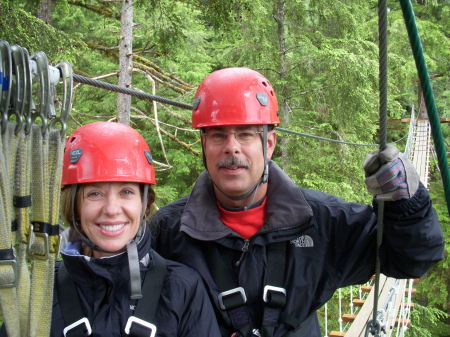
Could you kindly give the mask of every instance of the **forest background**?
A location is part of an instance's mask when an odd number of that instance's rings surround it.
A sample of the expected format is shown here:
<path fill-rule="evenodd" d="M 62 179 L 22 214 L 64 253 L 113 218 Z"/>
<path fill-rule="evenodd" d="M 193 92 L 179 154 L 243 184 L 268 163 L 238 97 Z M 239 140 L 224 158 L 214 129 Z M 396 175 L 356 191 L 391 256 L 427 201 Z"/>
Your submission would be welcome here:
<path fill-rule="evenodd" d="M 244 66 L 260 71 L 272 82 L 278 97 L 282 127 L 303 133 L 361 144 L 372 144 L 378 142 L 378 55 L 377 0 L 357 0 L 114 0 L 0 0 L 0 39 L 26 47 L 30 53 L 44 50 L 52 64 L 68 60 L 78 74 L 128 86 L 171 99 L 190 104 L 198 84 L 210 71 L 231 66 Z M 76 85 L 68 133 L 83 124 L 96 120 L 119 120 L 128 122 L 142 133 L 150 145 L 157 170 L 157 203 L 159 207 L 189 193 L 199 173 L 203 170 L 198 132 L 190 128 L 190 111 L 167 105 L 122 96 L 112 92 L 83 85 Z M 364 185 L 362 162 L 366 154 L 377 147 L 340 144 L 279 132 L 274 160 L 301 186 L 335 194 L 346 200 L 368 203 L 372 200 Z M 416 287 L 417 292 L 409 336 L 450 336 L 450 282 L 449 263 L 450 219 L 446 208 L 442 183 L 434 157 L 430 171 L 429 189 L 446 238 L 445 260 L 433 267 Z M 416 0 L 413 4 L 440 116 L 450 118 L 450 0 Z M 416 70 L 398 1 L 389 0 L 388 7 L 389 54 L 388 111 L 390 119 L 408 118 L 413 107 L 417 112 L 419 94 Z M 404 150 L 409 123 L 390 122 L 388 126 L 388 140 Z M 450 140 L 449 124 L 442 124 L 447 150 Z M 126 68 L 132 69 L 132 78 L 122 77 Z"/>

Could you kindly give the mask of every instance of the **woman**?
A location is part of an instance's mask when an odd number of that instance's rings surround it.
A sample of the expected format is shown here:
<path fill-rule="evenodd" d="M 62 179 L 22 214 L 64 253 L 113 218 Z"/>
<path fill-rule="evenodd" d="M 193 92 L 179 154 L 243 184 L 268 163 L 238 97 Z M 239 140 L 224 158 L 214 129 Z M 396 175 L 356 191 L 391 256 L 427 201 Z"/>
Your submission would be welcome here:
<path fill-rule="evenodd" d="M 142 136 L 132 128 L 123 124 L 108 122 L 95 122 L 78 128 L 67 140 L 64 158 L 62 183 L 63 187 L 61 203 L 63 215 L 71 227 L 63 234 L 62 263 L 57 266 L 56 284 L 51 336 L 155 336 L 159 337 L 180 336 L 220 336 L 213 310 L 201 280 L 194 271 L 183 265 L 162 259 L 150 248 L 150 233 L 146 228 L 144 219 L 153 203 L 155 196 L 150 184 L 155 184 L 155 177 L 150 150 Z"/>

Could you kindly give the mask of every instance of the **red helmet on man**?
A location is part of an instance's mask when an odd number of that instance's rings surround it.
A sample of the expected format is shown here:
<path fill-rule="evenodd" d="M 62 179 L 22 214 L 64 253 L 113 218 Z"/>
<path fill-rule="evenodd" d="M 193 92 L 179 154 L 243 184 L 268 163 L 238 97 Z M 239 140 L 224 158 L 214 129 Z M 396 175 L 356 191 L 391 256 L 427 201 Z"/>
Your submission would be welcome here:
<path fill-rule="evenodd" d="M 192 127 L 199 128 L 214 126 L 235 125 L 279 125 L 279 120 L 277 98 L 270 82 L 262 75 L 256 71 L 246 68 L 240 68 L 239 67 L 222 69 L 212 73 L 204 79 L 198 88 L 194 98 L 192 118 Z"/>
<path fill-rule="evenodd" d="M 65 148 L 62 177 L 62 185 L 67 185 L 96 182 L 132 182 L 148 184 L 155 184 L 155 174 L 150 149 L 143 137 L 137 131 L 125 124 L 113 122 L 95 122 L 83 126 L 74 131 L 67 140 Z"/>

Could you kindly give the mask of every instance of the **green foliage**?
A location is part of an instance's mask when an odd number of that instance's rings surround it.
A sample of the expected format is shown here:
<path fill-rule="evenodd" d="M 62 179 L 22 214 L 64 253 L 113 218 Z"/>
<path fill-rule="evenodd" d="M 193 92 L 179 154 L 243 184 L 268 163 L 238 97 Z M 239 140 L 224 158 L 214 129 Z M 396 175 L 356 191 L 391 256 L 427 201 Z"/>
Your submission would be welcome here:
<path fill-rule="evenodd" d="M 409 331 L 408 332 L 408 336 L 415 337 L 447 337 L 450 329 L 450 324 L 444 322 L 450 318 L 450 316 L 448 313 L 436 308 L 428 306 L 422 306 L 416 304 L 413 311 L 411 313 L 411 321 L 413 322 Z"/>
<path fill-rule="evenodd" d="M 60 31 L 36 18 L 29 13 L 25 11 L 16 3 L 8 5 L 0 3 L 0 16 L 3 20 L 0 20 L 0 39 L 8 41 L 11 44 L 17 44 L 28 49 L 31 54 L 37 51 L 44 50 L 51 62 L 56 63 L 62 60 L 73 62 L 77 55 L 85 48 L 85 44 L 81 41 L 72 38 L 69 34 Z"/>
<path fill-rule="evenodd" d="M 443 193 L 443 186 L 437 168 L 436 163 L 433 163 L 431 173 L 433 178 L 430 187 L 430 193 L 433 201 L 433 205 L 437 213 L 440 220 L 441 227 L 444 233 L 445 245 L 444 260 L 435 265 L 420 282 L 417 286 L 418 292 L 417 301 L 425 306 L 436 308 L 445 312 L 448 312 L 450 308 L 450 247 L 450 218 L 445 201 L 442 197 Z"/>

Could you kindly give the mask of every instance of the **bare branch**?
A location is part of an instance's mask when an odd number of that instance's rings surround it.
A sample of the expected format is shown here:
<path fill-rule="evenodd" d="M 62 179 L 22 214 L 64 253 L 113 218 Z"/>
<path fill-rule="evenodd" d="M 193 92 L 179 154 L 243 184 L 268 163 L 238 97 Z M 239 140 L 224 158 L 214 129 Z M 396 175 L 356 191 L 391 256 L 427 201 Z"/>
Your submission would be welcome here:
<path fill-rule="evenodd" d="M 160 129 L 158 119 L 158 112 L 157 105 L 156 101 L 152 101 L 153 110 L 155 118 L 156 125 L 156 129 L 161 146 L 162 151 L 167 163 L 170 165 L 169 162 L 167 155 L 160 131 Z M 154 79 L 148 74 L 139 69 L 137 69 L 133 68 L 133 71 L 136 71 L 144 74 L 151 84 L 152 90 L 152 94 L 156 96 L 156 87 Z"/>
<path fill-rule="evenodd" d="M 161 132 L 163 133 L 173 140 L 181 145 L 189 151 L 197 156 L 200 156 L 200 152 L 193 149 L 192 146 L 182 141 L 164 129 L 160 127 Z M 154 125 L 156 126 L 156 123 L 150 118 L 142 111 L 136 108 L 132 108 L 132 110 L 138 113 L 141 116 L 130 116 L 133 118 L 142 118 L 148 120 Z"/>

